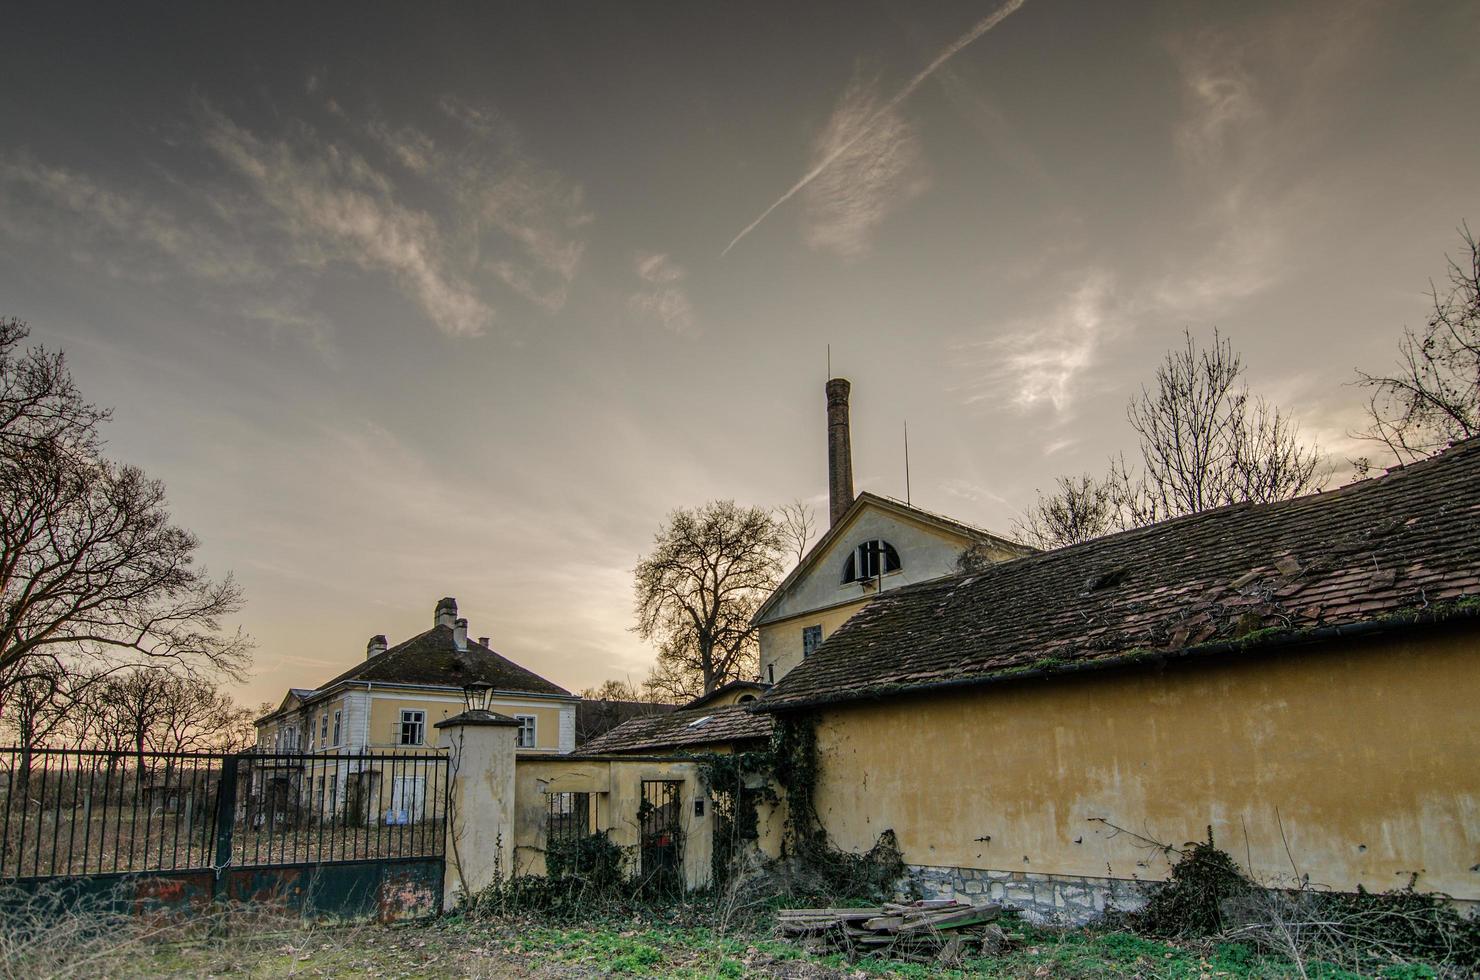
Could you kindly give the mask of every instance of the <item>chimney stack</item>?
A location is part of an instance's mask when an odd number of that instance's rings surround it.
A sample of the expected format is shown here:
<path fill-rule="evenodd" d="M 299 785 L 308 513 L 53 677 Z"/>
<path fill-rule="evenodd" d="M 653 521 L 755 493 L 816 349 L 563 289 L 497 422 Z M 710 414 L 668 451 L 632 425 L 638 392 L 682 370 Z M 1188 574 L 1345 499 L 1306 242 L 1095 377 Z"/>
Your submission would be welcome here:
<path fill-rule="evenodd" d="M 453 628 L 454 646 L 459 651 L 466 651 L 468 648 L 467 640 L 468 626 L 468 621 L 464 618 L 457 618 Z"/>
<path fill-rule="evenodd" d="M 835 526 L 854 501 L 854 496 L 849 425 L 849 402 L 850 384 L 846 379 L 835 378 L 826 382 L 830 526 Z"/>
<path fill-rule="evenodd" d="M 367 645 L 367 660 L 385 652 L 387 648 L 387 637 L 381 633 L 370 638 Z"/>
<path fill-rule="evenodd" d="M 478 644 L 484 647 L 489 647 L 491 638 L 487 636 L 482 636 L 477 639 Z"/>
<path fill-rule="evenodd" d="M 434 626 L 445 626 L 451 628 L 455 625 L 457 617 L 457 603 L 454 597 L 445 597 L 438 602 L 434 615 Z"/>

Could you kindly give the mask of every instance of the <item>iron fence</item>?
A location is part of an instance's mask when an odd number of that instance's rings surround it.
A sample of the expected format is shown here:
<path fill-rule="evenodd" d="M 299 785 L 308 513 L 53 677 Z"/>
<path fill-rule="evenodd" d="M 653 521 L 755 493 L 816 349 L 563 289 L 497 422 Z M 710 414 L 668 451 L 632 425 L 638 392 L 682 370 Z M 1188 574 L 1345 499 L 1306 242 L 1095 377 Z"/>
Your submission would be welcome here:
<path fill-rule="evenodd" d="M 314 864 L 416 857 L 439 858 L 444 854 L 448 768 L 444 752 L 380 754 L 163 753 L 0 747 L 0 880 L 275 865 Z"/>

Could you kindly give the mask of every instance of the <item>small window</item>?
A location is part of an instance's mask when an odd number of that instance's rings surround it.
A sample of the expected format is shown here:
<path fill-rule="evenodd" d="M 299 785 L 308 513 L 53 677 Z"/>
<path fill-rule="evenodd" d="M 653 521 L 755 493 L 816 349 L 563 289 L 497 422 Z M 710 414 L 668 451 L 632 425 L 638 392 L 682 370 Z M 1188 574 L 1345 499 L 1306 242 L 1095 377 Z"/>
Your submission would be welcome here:
<path fill-rule="evenodd" d="M 887 542 L 879 539 L 862 543 L 850 554 L 845 564 L 843 582 L 869 581 L 891 572 L 897 571 L 902 567 L 897 551 Z"/>
<path fill-rule="evenodd" d="M 321 718 L 320 740 L 320 748 L 328 747 L 329 729 L 329 715 L 326 711 Z"/>
<path fill-rule="evenodd" d="M 400 712 L 400 736 L 399 745 L 422 745 L 424 741 L 425 711 L 405 709 Z"/>
<path fill-rule="evenodd" d="M 802 636 L 802 650 L 804 658 L 810 657 L 822 641 L 822 629 L 820 625 L 803 627 Z"/>
<path fill-rule="evenodd" d="M 516 746 L 523 748 L 536 747 L 537 727 L 537 717 L 530 715 L 514 715 L 515 719 L 519 722 L 519 727 Z"/>
<path fill-rule="evenodd" d="M 311 753 L 315 750 L 315 730 L 310 717 L 307 727 L 308 736 L 307 743 L 307 751 Z"/>
<path fill-rule="evenodd" d="M 335 710 L 333 717 L 333 740 L 332 744 L 339 747 L 341 740 L 341 710 Z"/>

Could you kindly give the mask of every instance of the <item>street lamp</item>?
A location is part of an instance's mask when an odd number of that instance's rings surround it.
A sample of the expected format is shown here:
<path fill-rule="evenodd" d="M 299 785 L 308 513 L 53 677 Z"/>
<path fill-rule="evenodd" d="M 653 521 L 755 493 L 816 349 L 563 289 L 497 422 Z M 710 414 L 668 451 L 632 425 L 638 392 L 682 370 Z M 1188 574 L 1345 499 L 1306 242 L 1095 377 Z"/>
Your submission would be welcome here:
<path fill-rule="evenodd" d="M 470 711 L 490 711 L 490 704 L 494 686 L 486 681 L 471 681 L 462 687 L 466 709 Z"/>

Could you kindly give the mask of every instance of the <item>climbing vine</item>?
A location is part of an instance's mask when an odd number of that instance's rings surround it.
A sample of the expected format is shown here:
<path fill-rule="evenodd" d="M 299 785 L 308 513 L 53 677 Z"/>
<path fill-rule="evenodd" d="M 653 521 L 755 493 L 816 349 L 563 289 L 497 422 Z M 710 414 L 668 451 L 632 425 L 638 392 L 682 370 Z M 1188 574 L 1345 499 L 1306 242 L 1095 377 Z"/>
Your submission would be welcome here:
<path fill-rule="evenodd" d="M 712 863 L 713 882 L 717 885 L 726 884 L 737 871 L 745 849 L 759 838 L 759 804 L 777 805 L 779 797 L 771 781 L 774 759 L 769 749 L 727 754 L 707 754 L 697 759 L 700 778 L 709 794 L 715 818 Z"/>
<path fill-rule="evenodd" d="M 890 898 L 907 871 L 893 830 L 884 830 L 872 848 L 860 854 L 845 851 L 835 845 L 823 825 L 816 808 L 815 793 L 820 777 L 815 725 L 813 717 L 777 717 L 770 748 L 773 775 L 784 794 L 787 806 L 785 846 L 792 863 L 812 881 L 811 888 L 821 894 L 872 899 Z"/>

